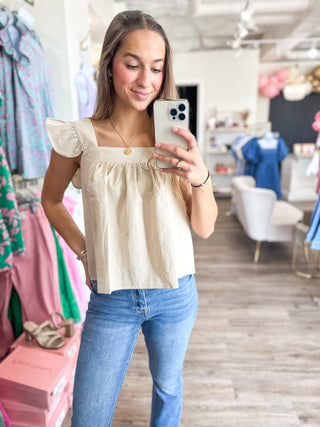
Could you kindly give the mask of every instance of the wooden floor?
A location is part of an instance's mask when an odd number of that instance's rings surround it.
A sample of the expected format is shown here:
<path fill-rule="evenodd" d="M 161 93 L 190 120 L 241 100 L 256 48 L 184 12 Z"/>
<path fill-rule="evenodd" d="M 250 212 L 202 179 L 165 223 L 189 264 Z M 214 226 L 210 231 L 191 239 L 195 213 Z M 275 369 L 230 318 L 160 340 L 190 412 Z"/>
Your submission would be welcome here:
<path fill-rule="evenodd" d="M 243 232 L 236 218 L 228 213 L 230 206 L 230 199 L 219 199 L 219 216 L 215 233 L 207 241 L 194 238 L 199 296 L 199 310 L 186 358 L 184 372 L 184 402 L 181 426 L 188 427 L 208 426 L 213 427 L 269 427 L 320 426 L 320 307 L 315 298 L 320 298 L 320 279 L 302 279 L 292 274 L 290 268 L 292 245 L 286 243 L 262 244 L 261 260 L 257 266 L 252 261 L 255 245 Z M 140 336 L 119 398 L 112 427 L 147 427 L 149 418 L 151 387 L 147 357 L 142 335 Z M 62 427 L 70 427 L 70 410 L 69 412 Z"/>

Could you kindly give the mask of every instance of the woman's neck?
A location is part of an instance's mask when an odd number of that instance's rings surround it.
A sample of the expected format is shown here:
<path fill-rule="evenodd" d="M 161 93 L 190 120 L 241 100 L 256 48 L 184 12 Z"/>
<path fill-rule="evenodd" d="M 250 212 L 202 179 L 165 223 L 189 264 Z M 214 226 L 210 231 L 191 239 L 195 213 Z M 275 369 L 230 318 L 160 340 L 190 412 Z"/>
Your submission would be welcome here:
<path fill-rule="evenodd" d="M 125 137 L 126 135 L 129 136 L 133 134 L 138 134 L 141 132 L 147 132 L 152 131 L 152 119 L 147 113 L 147 111 L 140 112 L 135 110 L 125 111 L 123 110 L 119 111 L 115 108 L 112 113 L 111 116 L 113 122 L 116 126 L 118 131 Z"/>

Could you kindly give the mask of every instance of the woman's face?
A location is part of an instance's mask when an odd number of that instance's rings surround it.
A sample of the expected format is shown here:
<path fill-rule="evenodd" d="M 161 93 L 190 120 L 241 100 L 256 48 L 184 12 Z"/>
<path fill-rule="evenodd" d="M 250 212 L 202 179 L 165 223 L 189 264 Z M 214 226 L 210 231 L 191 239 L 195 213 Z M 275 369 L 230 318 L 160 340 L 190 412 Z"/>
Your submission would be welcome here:
<path fill-rule="evenodd" d="M 115 104 L 122 107 L 143 111 L 158 95 L 163 81 L 165 60 L 165 43 L 163 39 L 159 34 L 149 30 L 135 30 L 128 35 L 114 56 L 112 70 L 112 74 L 115 92 L 116 93 Z"/>

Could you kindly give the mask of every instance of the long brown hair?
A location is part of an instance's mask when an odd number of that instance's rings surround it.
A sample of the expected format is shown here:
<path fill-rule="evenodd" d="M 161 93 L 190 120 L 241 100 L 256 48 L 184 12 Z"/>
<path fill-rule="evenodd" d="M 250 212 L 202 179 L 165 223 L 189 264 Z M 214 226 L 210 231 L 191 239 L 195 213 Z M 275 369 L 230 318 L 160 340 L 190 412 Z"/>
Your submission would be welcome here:
<path fill-rule="evenodd" d="M 170 45 L 166 34 L 161 25 L 157 23 L 153 17 L 136 9 L 135 11 L 124 11 L 116 15 L 110 24 L 106 32 L 103 44 L 99 67 L 98 80 L 97 84 L 98 88 L 96 108 L 92 118 L 97 120 L 106 119 L 112 114 L 114 103 L 114 89 L 112 81 L 108 76 L 108 71 L 111 71 L 114 56 L 128 34 L 135 30 L 146 29 L 156 32 L 162 37 L 165 43 L 165 58 L 163 82 L 159 93 L 156 99 L 176 99 L 178 97 L 173 75 L 172 62 L 172 54 Z M 152 114 L 153 101 L 148 107 L 148 114 Z"/>
<path fill-rule="evenodd" d="M 177 99 L 178 95 L 174 79 L 172 61 L 172 51 L 168 39 L 164 30 L 160 24 L 151 16 L 139 10 L 133 11 L 123 11 L 116 15 L 111 22 L 106 32 L 103 44 L 100 60 L 97 85 L 98 89 L 96 107 L 92 118 L 98 120 L 106 119 L 111 116 L 113 110 L 115 93 L 112 81 L 107 75 L 112 69 L 113 58 L 125 39 L 132 31 L 146 29 L 156 32 L 163 38 L 165 45 L 165 54 L 164 73 L 162 85 L 159 93 L 156 99 Z M 172 178 L 174 191 L 179 201 L 183 203 L 184 207 L 188 212 L 187 203 L 188 195 L 181 187 L 179 178 L 173 175 Z M 153 101 L 148 107 L 148 113 L 151 117 L 153 109 Z"/>

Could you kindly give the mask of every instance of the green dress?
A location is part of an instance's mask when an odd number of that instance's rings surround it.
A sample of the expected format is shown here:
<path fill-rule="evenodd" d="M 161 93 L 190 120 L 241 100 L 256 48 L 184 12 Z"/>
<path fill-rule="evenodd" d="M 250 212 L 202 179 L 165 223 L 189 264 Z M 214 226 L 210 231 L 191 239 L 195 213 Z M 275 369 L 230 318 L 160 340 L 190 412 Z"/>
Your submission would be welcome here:
<path fill-rule="evenodd" d="M 13 255 L 17 255 L 23 253 L 24 247 L 19 215 L 17 204 L 10 171 L 2 145 L 1 140 L 0 141 L 0 272 L 8 270 L 12 267 Z"/>

